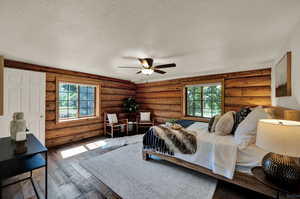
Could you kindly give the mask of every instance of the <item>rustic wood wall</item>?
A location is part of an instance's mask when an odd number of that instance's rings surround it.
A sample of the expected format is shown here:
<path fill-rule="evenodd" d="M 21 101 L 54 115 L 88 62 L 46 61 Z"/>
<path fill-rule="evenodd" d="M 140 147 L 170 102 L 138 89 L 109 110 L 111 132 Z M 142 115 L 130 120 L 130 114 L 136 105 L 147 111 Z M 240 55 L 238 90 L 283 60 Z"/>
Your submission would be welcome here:
<path fill-rule="evenodd" d="M 193 81 L 219 79 L 224 79 L 225 91 L 224 108 L 226 112 L 232 110 L 238 110 L 242 107 L 247 106 L 264 105 L 268 106 L 271 105 L 271 69 L 261 69 L 263 70 L 258 70 L 212 75 L 203 76 L 162 81 L 138 84 L 137 85 L 136 97 L 142 109 L 152 109 L 156 122 L 164 122 L 168 119 L 173 118 L 182 118 L 182 88 L 184 83 L 185 84 Z"/>
<path fill-rule="evenodd" d="M 68 143 L 95 136 L 99 136 L 103 134 L 103 115 L 105 111 L 116 112 L 122 112 L 122 100 L 131 96 L 135 96 L 136 87 L 134 83 L 127 81 L 106 77 L 58 69 L 40 66 L 7 60 L 6 59 L 5 66 L 8 67 L 45 72 L 46 72 L 46 144 L 48 147 L 52 147 Z M 63 76 L 66 77 L 77 77 L 84 78 L 90 81 L 100 81 L 101 87 L 101 100 L 100 119 L 82 120 L 82 121 L 58 123 L 56 121 L 56 78 Z M 119 115 L 122 117 L 127 117 L 124 113 Z"/>
<path fill-rule="evenodd" d="M 122 112 L 122 100 L 126 98 L 131 96 L 135 96 L 135 85 L 131 83 L 130 84 L 126 83 L 103 80 L 101 82 L 101 110 L 100 119 L 89 120 L 72 122 L 56 123 L 56 78 L 60 76 L 60 74 L 50 73 L 46 73 L 46 115 L 46 145 L 49 147 L 60 145 L 80 140 L 85 138 L 102 135 L 103 133 L 103 115 L 105 111 L 116 112 Z"/>
<path fill-rule="evenodd" d="M 217 79 L 224 79 L 225 83 L 225 111 L 233 110 L 237 110 L 244 106 L 263 105 L 271 105 L 271 69 L 266 69 L 233 73 L 193 77 L 139 84 L 136 85 L 128 81 L 102 76 L 53 68 L 9 60 L 5 60 L 5 67 L 16 68 L 35 71 L 46 72 L 46 137 L 46 146 L 51 147 L 56 146 L 103 134 L 103 113 L 106 111 L 122 112 L 122 100 L 130 96 L 136 96 L 137 100 L 140 104 L 142 109 L 153 110 L 154 117 L 157 122 L 164 122 L 170 118 L 182 118 L 182 85 L 193 81 Z M 61 75 L 67 75 L 73 77 L 78 77 L 101 81 L 101 110 L 100 119 L 79 121 L 68 123 L 56 123 L 56 78 Z M 126 114 L 121 114 L 122 117 L 126 117 Z"/>

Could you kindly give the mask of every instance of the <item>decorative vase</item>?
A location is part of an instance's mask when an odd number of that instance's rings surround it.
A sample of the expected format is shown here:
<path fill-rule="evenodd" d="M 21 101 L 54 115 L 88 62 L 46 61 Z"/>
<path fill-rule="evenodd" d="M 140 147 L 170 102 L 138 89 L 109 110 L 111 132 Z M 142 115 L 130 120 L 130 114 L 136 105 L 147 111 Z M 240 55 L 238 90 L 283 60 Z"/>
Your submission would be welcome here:
<path fill-rule="evenodd" d="M 13 119 L 10 123 L 10 135 L 12 140 L 15 141 L 16 141 L 16 137 L 18 132 L 25 132 L 26 130 L 26 121 L 24 119 L 24 113 L 22 112 L 17 112 L 13 114 Z"/>
<path fill-rule="evenodd" d="M 287 186 L 295 185 L 295 184 L 299 183 L 300 179 L 300 168 L 299 159 L 273 153 L 269 153 L 263 158 L 262 165 L 262 166 L 267 177 L 275 182 L 275 183 Z"/>

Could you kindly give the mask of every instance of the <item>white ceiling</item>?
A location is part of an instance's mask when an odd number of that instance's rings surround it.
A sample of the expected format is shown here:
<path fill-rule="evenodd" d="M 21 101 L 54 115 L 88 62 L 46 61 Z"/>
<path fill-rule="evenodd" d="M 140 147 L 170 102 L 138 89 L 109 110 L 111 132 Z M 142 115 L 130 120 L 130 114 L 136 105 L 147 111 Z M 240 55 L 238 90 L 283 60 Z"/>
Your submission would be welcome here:
<path fill-rule="evenodd" d="M 204 74 L 243 70 L 268 67 L 273 59 L 277 57 L 279 52 L 300 19 L 300 0 L 294 0 L 137 0 L 28 0 L 24 1 L 16 0 L 0 0 L 0 53 L 8 58 L 33 63 L 131 80 L 137 82 L 148 80 L 155 80 Z M 150 77 L 142 75 L 135 75 L 136 69 L 118 69 L 117 66 L 138 65 L 137 60 L 125 60 L 124 56 L 154 57 L 159 64 L 175 62 L 178 67 L 167 69 L 167 75 L 156 74 Z"/>

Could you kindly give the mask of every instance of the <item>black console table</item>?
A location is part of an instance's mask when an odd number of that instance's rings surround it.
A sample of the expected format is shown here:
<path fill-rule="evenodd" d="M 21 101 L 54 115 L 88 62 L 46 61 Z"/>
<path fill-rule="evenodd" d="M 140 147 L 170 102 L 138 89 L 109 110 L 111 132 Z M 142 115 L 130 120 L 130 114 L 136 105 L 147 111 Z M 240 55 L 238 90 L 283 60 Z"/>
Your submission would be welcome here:
<path fill-rule="evenodd" d="M 27 134 L 27 152 L 23 154 L 16 155 L 14 151 L 15 149 L 15 144 L 10 137 L 0 138 L 0 199 L 1 199 L 2 195 L 2 188 L 21 182 L 21 181 L 30 180 L 31 182 L 37 198 L 39 198 L 39 195 L 33 181 L 32 174 L 33 171 L 40 168 L 45 167 L 45 198 L 47 199 L 47 148 L 43 146 L 39 140 L 32 134 Z M 2 185 L 2 182 L 4 179 L 19 175 L 30 171 L 30 176 L 12 183 Z"/>

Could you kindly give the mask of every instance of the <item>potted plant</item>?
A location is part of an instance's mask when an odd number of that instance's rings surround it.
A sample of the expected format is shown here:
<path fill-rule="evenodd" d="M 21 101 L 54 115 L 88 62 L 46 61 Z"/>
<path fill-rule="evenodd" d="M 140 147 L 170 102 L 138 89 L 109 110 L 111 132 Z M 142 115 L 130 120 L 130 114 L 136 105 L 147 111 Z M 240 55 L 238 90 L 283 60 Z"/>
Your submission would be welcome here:
<path fill-rule="evenodd" d="M 130 118 L 131 120 L 134 115 L 135 117 L 135 114 L 138 110 L 139 105 L 137 104 L 135 99 L 132 97 L 128 97 L 130 98 L 125 99 L 123 103 L 123 107 L 125 112 L 128 113 L 129 120 Z"/>
<path fill-rule="evenodd" d="M 175 119 L 169 119 L 166 121 L 166 125 L 170 127 L 174 125 L 174 123 L 175 125 L 177 120 Z"/>

